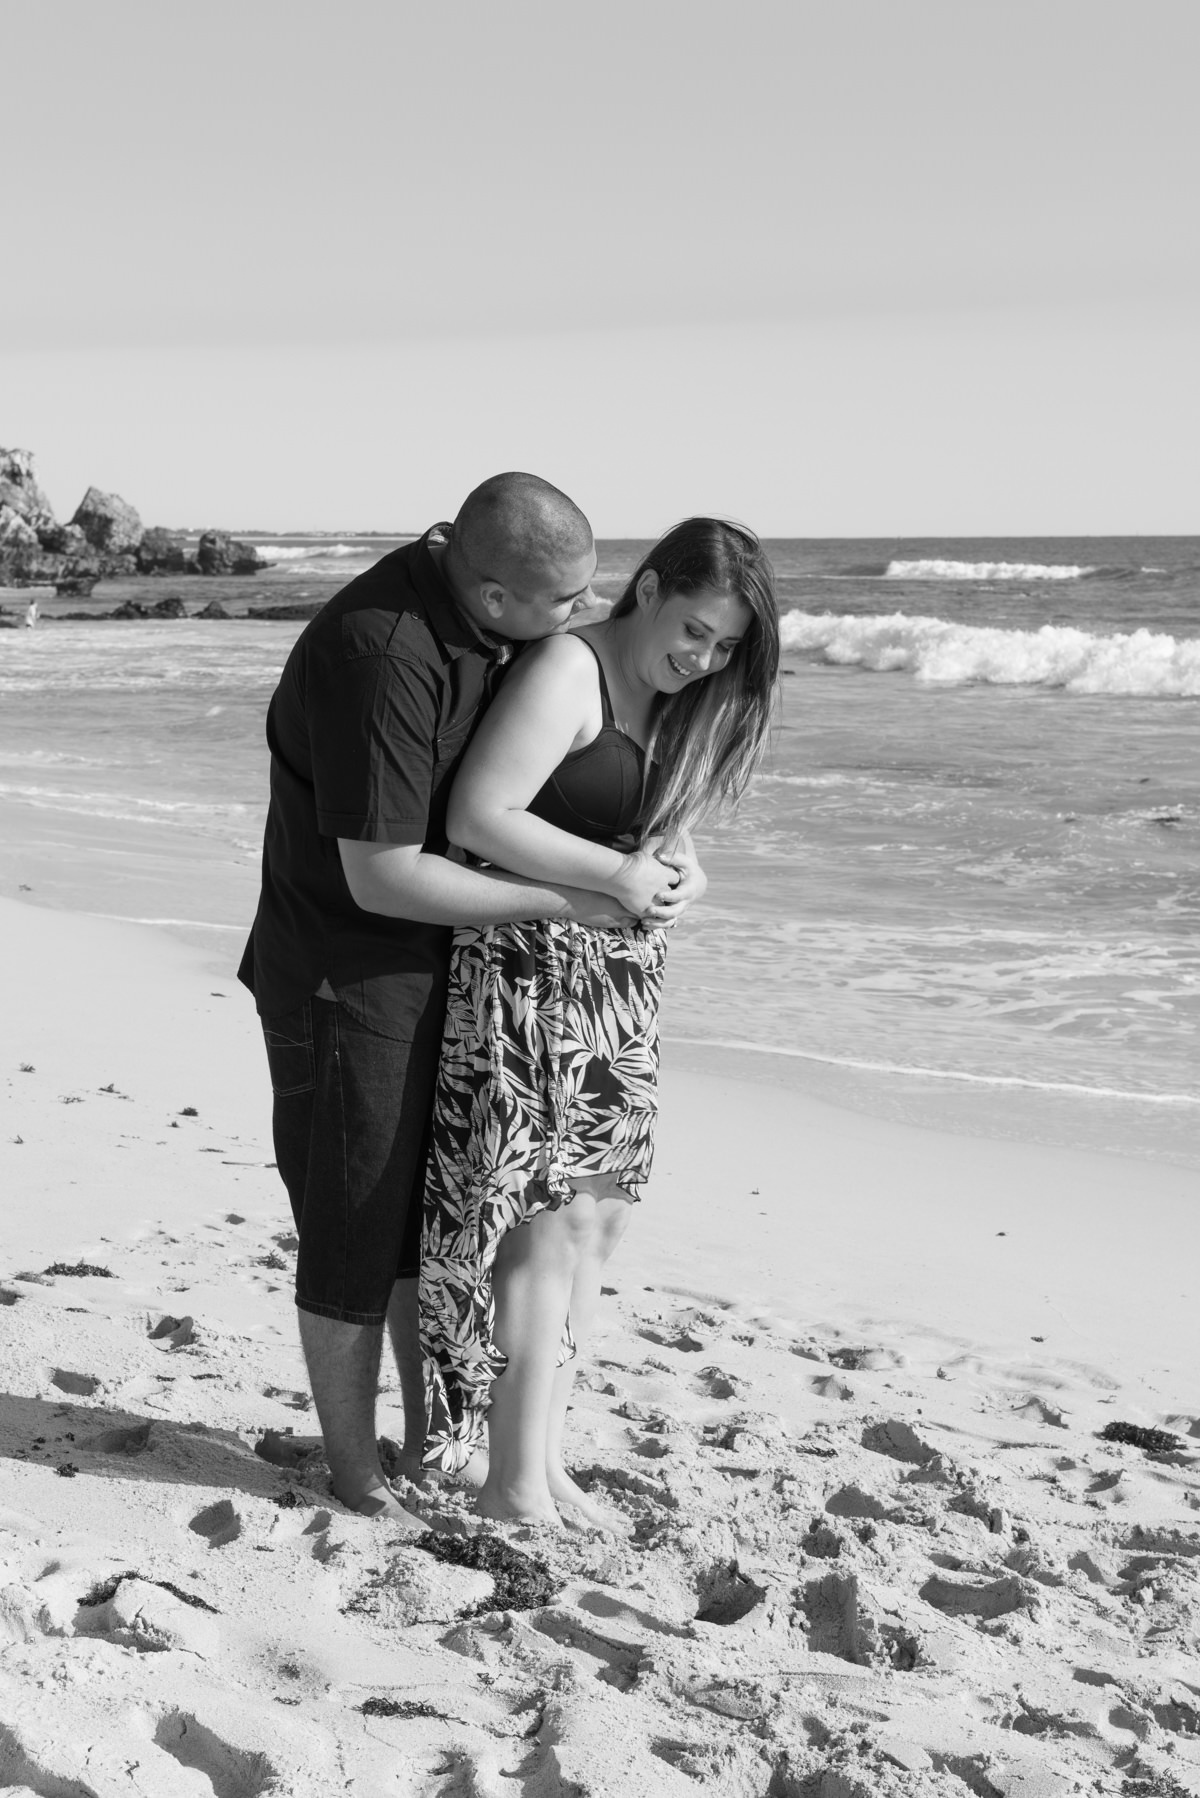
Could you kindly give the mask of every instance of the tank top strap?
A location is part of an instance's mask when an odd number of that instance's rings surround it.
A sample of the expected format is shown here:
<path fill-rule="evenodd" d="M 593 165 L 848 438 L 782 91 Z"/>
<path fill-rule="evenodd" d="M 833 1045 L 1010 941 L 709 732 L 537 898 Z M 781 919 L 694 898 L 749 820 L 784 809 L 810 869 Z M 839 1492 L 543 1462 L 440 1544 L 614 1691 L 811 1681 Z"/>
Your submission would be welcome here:
<path fill-rule="evenodd" d="M 616 722 L 602 660 L 594 646 L 586 637 L 579 635 L 578 640 L 586 646 L 595 658 L 599 677 L 600 693 L 602 704 L 602 727 L 618 728 Z"/>

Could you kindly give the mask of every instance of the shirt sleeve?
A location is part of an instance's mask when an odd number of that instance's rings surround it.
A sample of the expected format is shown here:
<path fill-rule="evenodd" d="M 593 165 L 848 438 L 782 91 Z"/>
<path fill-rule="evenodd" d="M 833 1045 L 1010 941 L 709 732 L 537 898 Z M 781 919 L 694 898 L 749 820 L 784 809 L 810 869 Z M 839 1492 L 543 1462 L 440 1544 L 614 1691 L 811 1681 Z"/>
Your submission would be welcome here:
<path fill-rule="evenodd" d="M 323 836 L 406 845 L 423 844 L 427 833 L 440 713 L 440 696 L 433 668 L 391 655 L 350 658 L 331 671 L 320 695 L 310 695 L 308 718 L 318 829 Z"/>

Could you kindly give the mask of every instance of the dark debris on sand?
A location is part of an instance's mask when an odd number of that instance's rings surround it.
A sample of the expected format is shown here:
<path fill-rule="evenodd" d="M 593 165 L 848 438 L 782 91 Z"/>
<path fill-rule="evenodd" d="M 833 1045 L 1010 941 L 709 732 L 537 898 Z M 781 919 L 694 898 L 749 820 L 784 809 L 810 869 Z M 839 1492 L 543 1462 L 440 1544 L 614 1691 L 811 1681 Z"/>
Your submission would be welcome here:
<path fill-rule="evenodd" d="M 1103 1440 L 1139 1447 L 1151 1454 L 1163 1454 L 1177 1452 L 1182 1446 L 1181 1439 L 1173 1433 L 1153 1428 L 1149 1428 L 1121 1421 L 1114 1421 L 1105 1426 L 1099 1433 Z"/>
<path fill-rule="evenodd" d="M 424 1701 L 399 1701 L 381 1697 L 370 1697 L 357 1707 L 364 1716 L 415 1718 L 435 1718 L 444 1719 L 445 1714 L 435 1706 Z"/>
<path fill-rule="evenodd" d="M 481 1611 L 534 1609 L 548 1603 L 558 1590 L 558 1584 L 546 1562 L 538 1556 L 527 1554 L 511 1546 L 499 1537 L 486 1532 L 465 1538 L 428 1531 L 415 1540 L 414 1546 L 445 1562 L 490 1574 L 494 1582 L 493 1596 L 479 1607 Z"/>
<path fill-rule="evenodd" d="M 80 1597 L 77 1602 L 81 1608 L 94 1608 L 109 1602 L 115 1595 L 122 1583 L 127 1580 L 140 1580 L 166 1591 L 188 1606 L 206 1611 L 214 1615 L 220 1614 L 216 1607 L 196 1595 L 188 1593 L 170 1581 L 152 1579 L 134 1570 L 126 1570 L 94 1585 L 87 1594 Z"/>
<path fill-rule="evenodd" d="M 77 1277 L 95 1277 L 114 1278 L 115 1276 L 110 1269 L 99 1265 L 82 1262 L 71 1264 L 56 1261 L 42 1271 L 46 1276 Z"/>

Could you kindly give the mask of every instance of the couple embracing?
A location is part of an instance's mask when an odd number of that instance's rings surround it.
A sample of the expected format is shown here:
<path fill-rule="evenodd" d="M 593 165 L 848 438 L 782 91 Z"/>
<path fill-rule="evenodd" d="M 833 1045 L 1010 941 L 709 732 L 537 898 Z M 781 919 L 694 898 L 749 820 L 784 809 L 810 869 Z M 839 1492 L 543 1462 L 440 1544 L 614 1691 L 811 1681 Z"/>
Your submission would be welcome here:
<path fill-rule="evenodd" d="M 658 1009 L 667 931 L 705 889 L 688 826 L 743 792 L 766 746 L 778 663 L 778 618 L 770 564 L 750 532 L 708 517 L 681 523 L 648 553 L 610 613 L 593 599 L 596 552 L 588 519 L 563 493 L 531 474 L 502 474 L 473 491 L 455 519 L 385 557 L 334 597 L 296 641 L 267 714 L 272 777 L 259 907 L 241 968 L 262 1019 L 274 1096 L 273 1141 L 299 1234 L 296 1288 L 300 1336 L 336 1496 L 352 1510 L 412 1522 L 381 1468 L 374 1411 L 385 1329 L 397 1362 L 405 1420 L 402 1472 L 415 1482 L 430 1468 L 471 1480 L 482 1516 L 546 1523 L 611 1521 L 571 1479 L 561 1449 L 576 1350 L 589 1334 L 601 1276 L 650 1171 L 656 1110 Z"/>

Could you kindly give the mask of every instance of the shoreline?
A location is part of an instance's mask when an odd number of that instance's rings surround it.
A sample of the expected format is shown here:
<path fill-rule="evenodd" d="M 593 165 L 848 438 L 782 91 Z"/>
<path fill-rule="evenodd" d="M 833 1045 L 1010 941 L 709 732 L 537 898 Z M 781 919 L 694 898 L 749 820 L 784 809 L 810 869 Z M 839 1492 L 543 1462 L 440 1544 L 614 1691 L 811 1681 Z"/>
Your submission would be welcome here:
<path fill-rule="evenodd" d="M 758 1185 L 769 1238 L 792 1235 L 796 1224 L 784 1189 L 800 1173 L 807 1193 L 815 1158 L 826 1186 L 802 1223 L 824 1269 L 837 1269 L 844 1289 L 857 1287 L 863 1316 L 882 1317 L 902 1290 L 914 1317 L 942 1302 L 954 1330 L 967 1332 L 980 1317 L 978 1294 L 959 1312 L 957 1290 L 971 1286 L 967 1243 L 1008 1237 L 1038 1254 L 1038 1285 L 1072 1292 L 1084 1311 L 1091 1281 L 1098 1313 L 1114 1322 L 1070 1327 L 1101 1342 L 1104 1328 L 1115 1327 L 1122 1341 L 1157 1333 L 1172 1346 L 1166 1358 L 1187 1371 L 1193 1300 L 1168 1290 L 1175 1276 L 1185 1288 L 1200 1263 L 1200 1209 L 1190 1168 L 1134 1155 L 1057 1145 L 1006 1134 L 994 1107 L 991 1128 L 953 1131 L 910 1116 L 879 1116 L 837 1097 L 787 1086 L 759 1075 L 760 1057 L 714 1049 L 681 1055 L 664 1033 L 661 1146 L 672 1168 L 655 1174 L 645 1216 L 670 1200 L 661 1227 L 651 1228 L 656 1279 L 685 1275 L 686 1254 L 674 1242 L 704 1228 L 712 1257 L 737 1287 L 717 1298 L 742 1307 L 759 1296 L 800 1329 L 800 1313 L 837 1284 L 830 1272 L 798 1276 L 789 1264 L 760 1260 L 763 1247 L 745 1248 L 725 1204 L 728 1193 Z M 112 1055 L 135 1069 L 116 1081 L 149 1081 L 156 1091 L 199 1082 L 239 1138 L 270 1165 L 270 1095 L 252 998 L 235 980 L 241 929 L 233 955 L 210 943 L 180 942 L 163 926 L 0 898 L 0 931 L 19 955 L 21 972 L 4 1034 L 11 1056 L 29 1053 L 17 1040 L 24 1008 L 32 1012 L 48 964 L 81 990 L 69 1024 L 38 1019 L 34 1046 L 61 1061 L 65 1081 L 79 1058 L 96 1052 L 119 1005 L 122 1030 L 113 1034 Z M 1170 1240 L 1180 1248 L 1164 1288 L 1132 1293 L 1124 1262 L 1110 1270 L 1096 1235 L 1123 1230 L 1126 1210 L 1153 1242 Z M 947 1253 L 953 1294 L 920 1285 L 915 1261 L 899 1287 L 894 1270 L 909 1261 L 906 1218 L 897 1219 L 887 1193 L 896 1193 Z M 195 1051 L 179 1041 L 178 1073 L 160 1043 L 131 1043 L 130 1033 L 155 1037 L 166 1029 L 156 986 L 140 992 L 142 964 L 159 980 L 188 992 L 188 1014 L 198 1021 Z M 684 1166 L 697 1188 L 679 1212 L 664 1185 Z M 286 1224 L 286 1197 L 273 1178 L 266 1192 Z M 974 1210 L 988 1210 L 990 1230 L 969 1221 Z M 984 1285 L 993 1275 L 982 1263 L 977 1276 Z"/>
<path fill-rule="evenodd" d="M 665 1062 L 686 1070 L 716 1074 L 830 1102 L 853 1113 L 986 1140 L 997 1138 L 1065 1148 L 1095 1149 L 1149 1163 L 1200 1170 L 1200 1097 L 1062 1088 L 946 1071 L 933 1072 L 762 1044 L 698 1039 L 675 1027 L 672 983 L 668 977 L 662 1028 Z M 227 831 L 148 819 L 108 816 L 0 795 L 0 895 L 52 910 L 152 928 L 203 952 L 211 972 L 221 976 L 236 966 L 257 898 L 260 855 L 256 830 L 234 843 Z"/>

